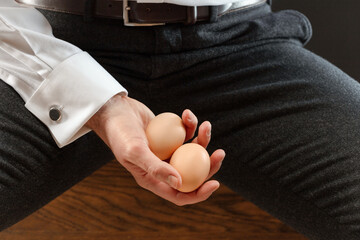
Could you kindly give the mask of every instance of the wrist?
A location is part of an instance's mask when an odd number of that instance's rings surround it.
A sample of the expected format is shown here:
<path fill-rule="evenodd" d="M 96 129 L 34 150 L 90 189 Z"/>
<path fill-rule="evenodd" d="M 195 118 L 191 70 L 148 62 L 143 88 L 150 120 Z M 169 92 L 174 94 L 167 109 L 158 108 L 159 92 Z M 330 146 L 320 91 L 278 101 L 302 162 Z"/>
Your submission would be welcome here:
<path fill-rule="evenodd" d="M 119 94 L 115 95 L 106 102 L 86 123 L 85 126 L 93 130 L 93 131 L 97 132 L 104 127 L 111 117 L 114 107 L 119 105 L 121 101 L 127 101 L 128 96 L 124 96 L 122 95 Z"/>

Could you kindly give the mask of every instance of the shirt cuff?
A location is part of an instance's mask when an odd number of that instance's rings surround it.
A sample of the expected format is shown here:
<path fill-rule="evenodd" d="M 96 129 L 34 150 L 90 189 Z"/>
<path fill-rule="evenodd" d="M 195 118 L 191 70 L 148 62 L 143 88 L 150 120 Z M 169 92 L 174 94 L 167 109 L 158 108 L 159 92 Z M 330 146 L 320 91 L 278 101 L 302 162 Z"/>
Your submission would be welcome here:
<path fill-rule="evenodd" d="M 91 130 L 84 126 L 87 121 L 113 96 L 120 93 L 126 95 L 127 91 L 99 64 L 86 52 L 81 52 L 72 56 L 56 66 L 27 102 L 25 106 L 30 111 L 48 127 L 55 141 L 60 148 L 74 141 Z M 49 113 L 55 110 L 55 115 Z"/>

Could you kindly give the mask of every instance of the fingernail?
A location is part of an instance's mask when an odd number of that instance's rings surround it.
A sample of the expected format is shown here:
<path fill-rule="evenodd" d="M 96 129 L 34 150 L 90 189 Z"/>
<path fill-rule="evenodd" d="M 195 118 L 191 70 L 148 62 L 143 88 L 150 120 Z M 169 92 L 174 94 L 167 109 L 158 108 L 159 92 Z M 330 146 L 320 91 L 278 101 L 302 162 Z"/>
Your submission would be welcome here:
<path fill-rule="evenodd" d="M 196 118 L 196 117 L 191 111 L 188 116 L 188 119 L 192 121 L 194 121 L 192 120 Z"/>
<path fill-rule="evenodd" d="M 218 183 L 218 186 L 212 191 L 214 192 L 219 189 L 220 185 L 220 183 Z"/>
<path fill-rule="evenodd" d="M 223 161 L 222 159 L 219 163 L 219 168 L 222 166 L 223 162 Z"/>
<path fill-rule="evenodd" d="M 211 135 L 211 129 L 212 127 L 211 124 L 207 131 L 207 133 L 206 133 L 209 138 Z"/>
<path fill-rule="evenodd" d="M 177 189 L 178 183 L 178 181 L 176 177 L 171 175 L 170 175 L 167 180 L 167 182 L 172 188 Z"/>

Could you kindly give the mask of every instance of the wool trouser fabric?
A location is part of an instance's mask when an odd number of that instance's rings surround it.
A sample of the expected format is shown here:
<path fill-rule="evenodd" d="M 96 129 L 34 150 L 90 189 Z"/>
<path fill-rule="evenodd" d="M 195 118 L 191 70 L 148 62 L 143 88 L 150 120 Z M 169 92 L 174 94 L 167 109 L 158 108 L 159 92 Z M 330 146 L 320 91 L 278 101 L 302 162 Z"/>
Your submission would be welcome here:
<path fill-rule="evenodd" d="M 129 92 L 130 96 L 146 104 L 156 114 L 167 111 L 179 114 L 187 107 L 198 116 L 199 121 L 211 120 L 213 132 L 209 152 L 219 148 L 226 149 L 227 156 L 216 178 L 247 199 L 311 239 L 318 240 L 360 240 L 360 84 L 322 58 L 306 50 L 304 46 L 311 36 L 311 27 L 306 17 L 295 11 L 272 12 L 269 4 L 259 6 L 227 14 L 210 23 L 198 23 L 194 25 L 171 24 L 157 27 L 124 27 L 120 21 L 107 19 L 95 19 L 91 22 L 84 22 L 81 16 L 43 11 L 53 27 L 55 36 L 70 42 L 87 51 L 115 77 Z M 112 153 L 94 133 L 90 133 L 61 149 L 57 147 L 46 127 L 24 108 L 24 102 L 12 88 L 0 80 L 0 228 L 5 229 L 38 209 L 113 158 Z"/>

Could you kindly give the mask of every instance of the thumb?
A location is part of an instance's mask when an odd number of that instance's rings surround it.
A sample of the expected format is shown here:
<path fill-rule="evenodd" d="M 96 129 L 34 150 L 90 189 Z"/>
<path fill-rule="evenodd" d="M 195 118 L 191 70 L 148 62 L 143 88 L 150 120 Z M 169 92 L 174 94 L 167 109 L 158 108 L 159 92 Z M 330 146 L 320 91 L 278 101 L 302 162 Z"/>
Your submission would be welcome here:
<path fill-rule="evenodd" d="M 182 180 L 180 175 L 176 169 L 172 166 L 166 162 L 161 160 L 148 148 L 141 154 L 141 157 L 137 158 L 137 162 L 136 164 L 149 174 L 149 175 L 158 180 L 162 182 L 164 182 L 171 186 L 172 188 L 176 189 L 180 188 L 182 184 Z"/>

